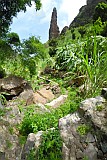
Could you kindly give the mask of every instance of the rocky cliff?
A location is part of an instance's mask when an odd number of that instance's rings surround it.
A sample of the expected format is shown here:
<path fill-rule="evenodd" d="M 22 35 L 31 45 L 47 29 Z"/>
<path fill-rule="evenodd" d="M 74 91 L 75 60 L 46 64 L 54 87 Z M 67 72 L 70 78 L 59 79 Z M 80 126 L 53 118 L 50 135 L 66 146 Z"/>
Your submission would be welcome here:
<path fill-rule="evenodd" d="M 57 38 L 59 35 L 59 28 L 57 24 L 57 12 L 56 8 L 54 8 L 52 13 L 50 25 L 49 34 L 49 40 L 53 38 Z"/>
<path fill-rule="evenodd" d="M 105 0 L 87 0 L 87 4 L 86 5 L 81 7 L 78 14 L 71 23 L 70 25 L 70 29 L 72 27 L 76 27 L 80 25 L 84 25 L 90 22 L 91 22 L 94 12 L 94 10 L 96 6 L 99 2 L 103 2 L 107 3 L 107 1 Z"/>

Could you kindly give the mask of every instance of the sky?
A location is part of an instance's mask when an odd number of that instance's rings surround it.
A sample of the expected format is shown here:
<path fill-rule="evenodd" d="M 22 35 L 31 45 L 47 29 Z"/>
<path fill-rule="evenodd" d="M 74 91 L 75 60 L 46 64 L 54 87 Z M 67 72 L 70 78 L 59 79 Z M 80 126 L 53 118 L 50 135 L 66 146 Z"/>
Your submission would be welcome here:
<path fill-rule="evenodd" d="M 39 37 L 41 42 L 44 43 L 48 40 L 49 36 L 49 31 L 50 23 L 52 12 L 54 7 L 56 7 L 57 11 L 57 21 L 60 31 L 62 30 L 64 26 L 69 26 L 70 24 L 79 12 L 79 10 L 82 6 L 86 4 L 86 0 L 41 0 L 42 4 L 42 8 L 38 11 L 35 10 L 35 5 L 36 4 L 32 3 L 32 7 L 27 7 L 27 11 L 25 13 L 23 12 L 18 13 L 17 16 L 18 17 L 13 18 L 13 22 L 11 26 L 10 25 L 11 31 L 12 32 L 14 32 L 18 34 L 21 40 L 26 39 L 27 39 L 31 36 L 34 36 Z"/>

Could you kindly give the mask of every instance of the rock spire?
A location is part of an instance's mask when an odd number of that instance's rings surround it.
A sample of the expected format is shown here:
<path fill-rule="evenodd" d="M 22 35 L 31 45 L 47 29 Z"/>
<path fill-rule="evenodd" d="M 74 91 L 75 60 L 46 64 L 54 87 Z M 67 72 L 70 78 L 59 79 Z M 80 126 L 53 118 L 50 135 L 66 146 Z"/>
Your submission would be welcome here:
<path fill-rule="evenodd" d="M 54 6 L 51 18 L 50 26 L 49 33 L 49 40 L 53 38 L 57 38 L 59 35 L 59 28 L 57 24 L 57 11 L 55 7 Z"/>

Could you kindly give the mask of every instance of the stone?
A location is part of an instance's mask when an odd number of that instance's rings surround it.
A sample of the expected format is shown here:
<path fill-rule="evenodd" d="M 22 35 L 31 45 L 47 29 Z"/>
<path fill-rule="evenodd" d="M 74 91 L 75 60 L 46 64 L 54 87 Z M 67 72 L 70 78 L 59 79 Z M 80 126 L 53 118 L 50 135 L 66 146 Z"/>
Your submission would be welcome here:
<path fill-rule="evenodd" d="M 69 158 L 70 150 L 66 147 L 65 143 L 63 143 L 62 152 L 63 156 L 63 160 L 69 160 Z"/>
<path fill-rule="evenodd" d="M 5 153 L 4 152 L 0 152 L 0 160 L 5 160 Z"/>
<path fill-rule="evenodd" d="M 100 144 L 101 146 L 101 150 L 102 148 L 103 153 L 107 153 L 107 142 L 101 142 Z"/>
<path fill-rule="evenodd" d="M 66 26 L 62 29 L 61 34 L 62 35 L 64 35 L 67 31 L 69 28 L 70 27 Z"/>
<path fill-rule="evenodd" d="M 103 152 L 100 150 L 98 150 L 98 158 L 103 158 Z"/>
<path fill-rule="evenodd" d="M 84 25 L 91 22 L 93 17 L 94 11 L 94 10 L 96 6 L 99 2 L 103 2 L 107 3 L 107 1 L 105 0 L 87 0 L 87 4 L 81 7 L 78 14 L 71 23 L 69 27 L 71 29 L 73 27 L 77 27 L 83 25 Z"/>
<path fill-rule="evenodd" d="M 33 96 L 33 102 L 36 104 L 41 103 L 42 104 L 46 104 L 47 103 L 47 99 L 43 97 L 41 97 L 43 96 L 38 93 L 34 93 Z"/>
<path fill-rule="evenodd" d="M 49 106 L 53 108 L 56 108 L 63 104 L 67 98 L 67 95 L 62 95 L 60 96 L 49 103 L 44 104 L 48 106 Z"/>
<path fill-rule="evenodd" d="M 20 159 L 21 145 L 20 147 L 18 135 L 15 134 L 13 130 L 13 132 L 12 135 L 9 131 L 10 127 L 13 128 L 14 131 L 14 127 L 12 126 L 8 123 L 8 125 L 6 125 L 5 121 L 2 120 L 2 124 L 0 124 L 0 160 L 6 160 L 4 159 L 13 160 Z"/>
<path fill-rule="evenodd" d="M 56 8 L 53 8 L 53 12 L 52 13 L 50 25 L 49 34 L 49 40 L 54 39 L 52 38 L 57 38 L 59 35 L 59 28 L 57 24 L 57 12 Z"/>
<path fill-rule="evenodd" d="M 31 133 L 28 135 L 26 143 L 23 148 L 21 156 L 21 160 L 27 160 L 27 158 L 29 154 L 32 149 L 35 149 L 35 153 L 37 151 L 41 143 L 41 136 L 43 133 L 43 131 L 38 131 L 40 132 L 35 133 L 37 134 Z M 35 154 L 36 156 L 36 153 Z"/>
<path fill-rule="evenodd" d="M 79 149 L 77 149 L 76 154 L 77 159 L 82 159 L 84 157 L 83 152 Z"/>
<path fill-rule="evenodd" d="M 16 76 L 11 76 L 1 79 L 0 80 L 0 90 L 1 94 L 3 91 L 3 95 L 5 95 L 5 92 L 9 94 L 14 96 L 18 96 L 20 93 L 24 91 L 24 89 L 28 89 L 26 88 L 32 89 L 30 85 L 29 85 L 27 81 L 26 82 L 23 78 Z"/>
<path fill-rule="evenodd" d="M 27 89 L 25 90 L 21 93 L 20 94 L 18 97 L 19 99 L 25 101 L 26 103 L 26 105 L 30 105 L 33 104 L 33 97 L 34 93 L 32 89 Z"/>
<path fill-rule="evenodd" d="M 50 101 L 54 99 L 55 97 L 51 90 L 47 88 L 45 88 L 45 87 L 37 91 L 38 95 L 39 94 L 46 99 L 48 100 L 46 101 Z"/>
<path fill-rule="evenodd" d="M 91 143 L 95 142 L 95 139 L 91 133 L 89 133 L 88 132 L 87 137 L 85 142 L 87 143 Z"/>
<path fill-rule="evenodd" d="M 82 159 L 85 157 L 86 157 L 90 160 L 94 160 L 103 159 L 107 154 L 107 118 L 103 114 L 107 112 L 105 100 L 102 96 L 98 96 L 94 98 L 89 98 L 81 102 L 78 111 L 72 114 L 70 114 L 60 119 L 59 120 L 59 127 L 60 133 L 63 143 L 63 149 L 62 147 L 63 157 L 65 157 L 69 159 L 67 160 L 73 159 L 77 160 L 78 159 Z M 82 126 L 83 124 L 90 127 L 89 131 L 88 129 L 85 135 L 81 135 L 78 131 L 78 127 Z M 100 105 L 98 106 L 103 106 L 103 109 L 100 111 L 97 110 L 97 106 Z"/>
<path fill-rule="evenodd" d="M 88 159 L 89 160 L 98 160 L 97 157 L 97 152 L 94 146 L 92 145 L 94 144 L 89 143 L 85 151 L 84 152 L 84 157 L 85 155 Z"/>
<path fill-rule="evenodd" d="M 52 93 L 51 89 L 47 88 L 48 87 L 44 87 L 42 88 L 39 90 L 38 90 L 34 93 L 33 94 L 33 102 L 36 104 L 40 104 L 40 103 L 44 105 L 45 104 L 55 98 L 54 94 Z"/>

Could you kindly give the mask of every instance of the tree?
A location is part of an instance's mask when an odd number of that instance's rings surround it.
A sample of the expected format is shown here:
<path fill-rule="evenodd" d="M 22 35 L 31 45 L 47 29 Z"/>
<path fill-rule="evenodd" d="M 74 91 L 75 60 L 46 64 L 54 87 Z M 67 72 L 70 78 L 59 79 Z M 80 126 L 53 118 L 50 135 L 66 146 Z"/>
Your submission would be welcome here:
<path fill-rule="evenodd" d="M 30 36 L 32 37 L 28 37 L 30 38 L 26 40 L 25 39 L 22 45 L 22 51 L 23 55 L 27 58 L 32 57 L 44 59 L 46 56 L 45 50 L 46 52 L 46 50 L 44 45 L 40 42 L 39 38 L 38 38 L 34 36 Z"/>
<path fill-rule="evenodd" d="M 19 37 L 17 33 L 11 32 L 12 33 L 8 33 L 7 36 L 7 42 L 10 44 L 16 44 L 16 45 L 20 43 L 20 41 Z"/>
<path fill-rule="evenodd" d="M 18 15 L 16 14 L 21 11 L 25 11 L 24 12 L 26 11 L 26 7 L 28 6 L 31 7 L 32 5 L 32 0 L 4 0 L 0 0 L 0 36 L 4 35 L 4 32 L 5 34 L 8 30 L 9 26 L 12 22 L 13 17 Z M 33 0 L 35 2 L 35 6 L 36 10 L 39 10 L 41 6 L 41 0 Z"/>
<path fill-rule="evenodd" d="M 101 2 L 100 4 L 99 2 L 95 9 L 94 16 L 93 14 L 93 19 L 94 23 L 100 16 L 102 22 L 103 22 L 107 21 L 107 3 Z"/>

